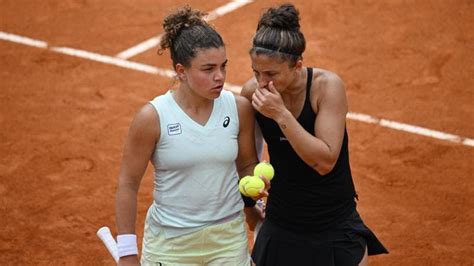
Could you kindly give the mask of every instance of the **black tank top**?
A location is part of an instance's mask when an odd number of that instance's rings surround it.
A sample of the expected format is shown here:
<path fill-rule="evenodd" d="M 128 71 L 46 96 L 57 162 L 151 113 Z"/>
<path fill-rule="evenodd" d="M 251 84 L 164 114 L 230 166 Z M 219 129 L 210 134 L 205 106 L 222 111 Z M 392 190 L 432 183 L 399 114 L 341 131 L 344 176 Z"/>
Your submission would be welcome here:
<path fill-rule="evenodd" d="M 347 130 L 345 129 L 343 141 L 339 157 L 332 171 L 325 175 L 321 175 L 305 163 L 295 152 L 275 121 L 264 116 L 257 112 L 256 118 L 268 147 L 270 161 L 275 169 L 275 176 L 271 183 L 266 211 L 266 218 L 277 225 L 290 230 L 300 232 L 317 232 L 329 229 L 353 213 L 356 204 L 354 200 L 356 196 L 349 163 Z M 297 120 L 304 128 L 308 132 L 314 136 L 314 123 L 317 115 L 313 112 L 310 101 L 310 95 L 312 82 L 313 68 L 307 68 L 308 73 L 307 78 L 306 94 L 303 109 Z"/>

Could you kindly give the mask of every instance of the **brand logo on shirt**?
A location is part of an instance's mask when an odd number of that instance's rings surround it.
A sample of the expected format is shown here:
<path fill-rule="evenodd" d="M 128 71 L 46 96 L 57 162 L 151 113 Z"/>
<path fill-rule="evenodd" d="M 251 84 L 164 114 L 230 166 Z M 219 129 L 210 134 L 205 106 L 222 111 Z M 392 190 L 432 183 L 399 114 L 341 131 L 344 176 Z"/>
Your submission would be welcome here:
<path fill-rule="evenodd" d="M 223 127 L 225 128 L 229 125 L 230 121 L 230 117 L 228 116 L 226 116 L 223 123 Z"/>
<path fill-rule="evenodd" d="M 168 135 L 178 135 L 182 133 L 181 125 L 178 123 L 174 124 L 168 124 L 167 127 L 168 131 Z"/>
<path fill-rule="evenodd" d="M 288 141 L 286 137 L 280 137 L 280 141 Z"/>

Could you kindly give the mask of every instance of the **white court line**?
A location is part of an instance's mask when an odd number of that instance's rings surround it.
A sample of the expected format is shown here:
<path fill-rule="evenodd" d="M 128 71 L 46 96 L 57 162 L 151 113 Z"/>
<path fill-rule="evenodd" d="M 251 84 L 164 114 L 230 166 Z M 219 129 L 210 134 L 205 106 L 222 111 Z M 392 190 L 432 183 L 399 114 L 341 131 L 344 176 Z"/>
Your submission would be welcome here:
<path fill-rule="evenodd" d="M 116 57 L 123 59 L 128 59 L 146 51 L 155 47 L 159 45 L 163 34 L 158 35 L 160 36 L 153 37 L 138 44 L 132 47 L 117 54 Z M 217 18 L 233 11 L 249 3 L 253 2 L 253 0 L 235 0 L 230 2 L 223 6 L 219 7 L 212 11 L 204 18 L 208 21 L 213 20 Z"/>
<path fill-rule="evenodd" d="M 50 50 L 60 53 L 82 58 L 113 65 L 121 67 L 135 70 L 146 73 L 152 74 L 156 74 L 167 77 L 174 77 L 174 71 L 163 69 L 157 68 L 153 66 L 148 65 L 129 61 L 122 59 L 117 58 L 103 55 L 85 51 L 71 48 L 63 47 L 50 47 Z"/>
<path fill-rule="evenodd" d="M 76 49 L 64 47 L 49 47 L 52 51 L 68 55 L 108 64 L 130 69 L 146 73 L 159 75 L 162 76 L 172 78 L 175 76 L 175 71 L 167 69 L 163 69 L 148 65 L 135 62 L 128 61 L 123 59 L 107 56 L 86 51 Z M 228 83 L 224 83 L 224 88 L 234 93 L 239 94 L 241 89 L 239 86 L 233 85 Z"/>
<path fill-rule="evenodd" d="M 467 138 L 451 134 L 425 128 L 408 124 L 398 122 L 385 119 L 382 119 L 367 115 L 358 113 L 349 112 L 347 115 L 348 119 L 359 121 L 372 124 L 376 124 L 381 126 L 397 130 L 411 133 L 425 136 L 433 138 L 462 144 L 468 146 L 474 146 L 474 139 Z"/>
<path fill-rule="evenodd" d="M 152 48 L 157 46 L 160 42 L 163 35 L 163 34 L 160 35 L 156 37 L 153 37 L 135 46 L 121 52 L 116 55 L 117 58 L 126 59 L 128 59 L 137 55 Z"/>
<path fill-rule="evenodd" d="M 171 70 L 157 68 L 153 66 L 129 61 L 122 59 L 94 53 L 86 51 L 71 48 L 50 46 L 45 42 L 3 32 L 0 32 L 0 40 L 8 41 L 41 48 L 68 55 L 117 66 L 146 73 L 159 75 L 167 77 L 174 77 L 175 73 Z M 474 139 L 467 138 L 451 134 L 416 126 L 374 117 L 369 115 L 357 113 L 349 112 L 346 118 L 353 120 L 377 125 L 397 130 L 420 135 L 442 140 L 448 141 L 474 147 Z M 226 82 L 225 89 L 233 92 L 239 94 L 242 86 L 233 85 Z"/>
<path fill-rule="evenodd" d="M 0 40 L 4 40 L 8 41 L 50 50 L 59 53 L 103 63 L 134 70 L 150 74 L 154 74 L 166 77 L 174 77 L 175 73 L 173 70 L 163 69 L 148 65 L 109 56 L 99 54 L 77 49 L 65 47 L 48 46 L 46 42 L 35 40 L 25 37 L 4 32 L 0 32 Z M 224 88 L 234 93 L 239 94 L 241 89 L 240 86 L 233 85 L 225 82 Z"/>
<path fill-rule="evenodd" d="M 209 13 L 205 19 L 207 20 L 205 21 L 210 21 L 233 11 L 243 6 L 253 2 L 253 0 L 233 0 L 227 4 L 216 9 Z"/>
<path fill-rule="evenodd" d="M 3 32 L 0 32 L 0 39 L 23 44 L 39 48 L 47 48 L 48 46 L 47 42 L 32 39 L 27 37 L 21 36 Z"/>

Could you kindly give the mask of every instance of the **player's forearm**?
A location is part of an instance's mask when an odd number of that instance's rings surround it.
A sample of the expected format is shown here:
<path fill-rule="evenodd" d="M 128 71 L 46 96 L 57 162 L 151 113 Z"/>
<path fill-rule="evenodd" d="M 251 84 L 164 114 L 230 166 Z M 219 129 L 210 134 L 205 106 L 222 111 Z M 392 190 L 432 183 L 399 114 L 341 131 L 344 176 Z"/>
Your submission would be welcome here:
<path fill-rule="evenodd" d="M 251 160 L 253 161 L 249 161 L 246 163 L 237 168 L 237 171 L 240 178 L 241 178 L 248 175 L 253 175 L 253 170 L 257 164 L 259 162 L 256 160 Z"/>
<path fill-rule="evenodd" d="M 120 184 L 116 194 L 116 220 L 117 230 L 118 234 L 135 234 L 135 227 L 137 208 L 137 190 Z"/>
<path fill-rule="evenodd" d="M 337 159 L 333 154 L 328 146 L 325 142 L 306 131 L 298 122 L 289 111 L 287 111 L 278 116 L 275 120 L 278 124 L 283 133 L 292 147 L 298 155 L 306 164 L 310 166 L 322 175 L 326 174 L 331 171 L 334 166 Z"/>

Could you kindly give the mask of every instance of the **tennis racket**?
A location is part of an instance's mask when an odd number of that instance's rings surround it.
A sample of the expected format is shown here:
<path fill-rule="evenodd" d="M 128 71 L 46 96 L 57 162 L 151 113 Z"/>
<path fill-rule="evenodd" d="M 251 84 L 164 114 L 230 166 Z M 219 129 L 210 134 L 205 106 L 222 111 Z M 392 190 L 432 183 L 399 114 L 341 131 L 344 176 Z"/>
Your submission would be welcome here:
<path fill-rule="evenodd" d="M 97 232 L 97 236 L 101 239 L 103 243 L 116 262 L 119 260 L 117 248 L 117 244 L 111 233 L 110 229 L 106 226 L 100 228 Z"/>

